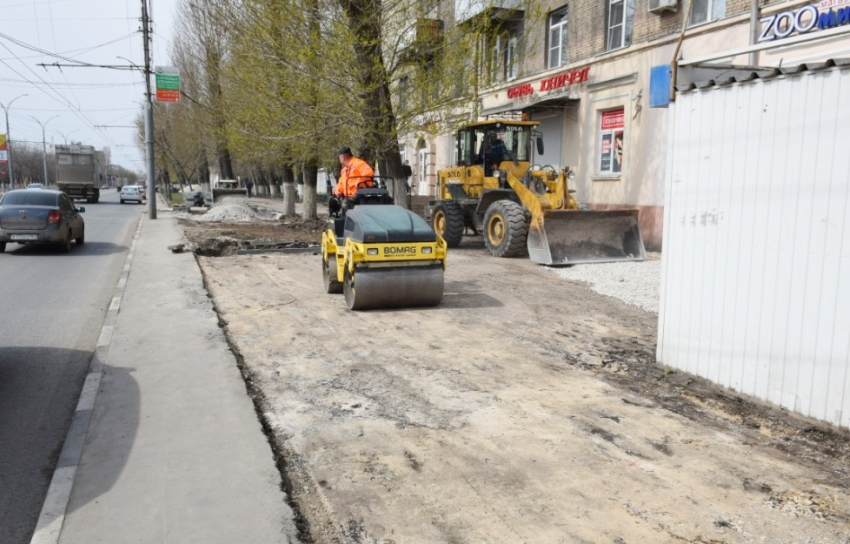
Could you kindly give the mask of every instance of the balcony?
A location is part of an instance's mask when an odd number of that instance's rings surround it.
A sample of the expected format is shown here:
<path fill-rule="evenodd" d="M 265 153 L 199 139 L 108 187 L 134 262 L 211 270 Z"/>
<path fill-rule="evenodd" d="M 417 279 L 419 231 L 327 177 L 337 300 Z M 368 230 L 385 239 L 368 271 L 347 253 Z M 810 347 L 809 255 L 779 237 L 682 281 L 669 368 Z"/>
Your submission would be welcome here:
<path fill-rule="evenodd" d="M 493 19 L 510 19 L 514 17 L 517 12 L 521 11 L 521 0 L 455 0 L 455 17 L 457 24 L 461 24 L 486 13 Z"/>
<path fill-rule="evenodd" d="M 405 49 L 403 55 L 403 60 L 406 62 L 426 61 L 432 59 L 442 44 L 444 24 L 443 20 L 421 18 L 416 21 L 415 28 L 415 34 L 412 40 Z"/>

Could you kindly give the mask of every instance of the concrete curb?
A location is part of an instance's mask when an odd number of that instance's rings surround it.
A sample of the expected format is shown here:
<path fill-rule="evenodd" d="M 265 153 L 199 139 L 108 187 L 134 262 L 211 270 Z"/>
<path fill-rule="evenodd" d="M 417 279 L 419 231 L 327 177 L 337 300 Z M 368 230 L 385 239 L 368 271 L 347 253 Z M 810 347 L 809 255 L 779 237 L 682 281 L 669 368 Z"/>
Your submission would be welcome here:
<path fill-rule="evenodd" d="M 60 536 L 88 430 L 111 340 L 138 241 L 144 220 L 140 220 L 131 244 L 98 340 L 73 418 L 70 426 L 31 540 L 30 544 L 57 544 Z"/>

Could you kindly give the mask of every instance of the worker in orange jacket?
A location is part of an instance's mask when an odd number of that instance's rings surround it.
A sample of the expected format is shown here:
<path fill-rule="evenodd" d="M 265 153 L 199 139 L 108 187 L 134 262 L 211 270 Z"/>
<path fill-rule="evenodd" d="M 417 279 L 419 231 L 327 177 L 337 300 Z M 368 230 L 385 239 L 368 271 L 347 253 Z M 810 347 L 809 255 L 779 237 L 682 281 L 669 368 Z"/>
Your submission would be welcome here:
<path fill-rule="evenodd" d="M 339 159 L 342 167 L 339 179 L 334 192 L 335 196 L 342 197 L 353 198 L 358 188 L 359 183 L 361 187 L 366 186 L 371 186 L 374 174 L 374 170 L 363 160 L 353 156 L 350 147 L 343 147 L 339 153 Z M 361 184 L 368 181 L 368 184 Z"/>

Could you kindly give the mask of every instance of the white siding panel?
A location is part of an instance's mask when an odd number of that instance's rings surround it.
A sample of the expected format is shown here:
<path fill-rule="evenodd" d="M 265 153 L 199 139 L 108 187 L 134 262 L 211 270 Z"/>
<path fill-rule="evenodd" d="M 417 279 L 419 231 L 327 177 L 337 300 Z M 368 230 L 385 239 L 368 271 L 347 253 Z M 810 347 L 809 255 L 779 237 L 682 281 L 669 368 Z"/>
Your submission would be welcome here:
<path fill-rule="evenodd" d="M 850 427 L 850 184 L 850 110 L 841 100 L 850 95 L 850 71 L 834 69 L 680 94 L 672 110 L 667 170 L 663 270 L 657 357 L 660 362 L 704 377 L 737 390 L 839 426 Z"/>

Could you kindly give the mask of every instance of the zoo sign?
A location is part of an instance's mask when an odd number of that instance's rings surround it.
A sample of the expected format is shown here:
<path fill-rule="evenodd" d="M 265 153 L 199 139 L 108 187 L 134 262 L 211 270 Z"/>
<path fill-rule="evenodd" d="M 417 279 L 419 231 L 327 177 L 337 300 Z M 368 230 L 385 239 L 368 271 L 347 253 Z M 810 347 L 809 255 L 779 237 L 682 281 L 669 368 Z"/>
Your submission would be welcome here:
<path fill-rule="evenodd" d="M 804 6 L 796 10 L 790 10 L 768 15 L 760 19 L 762 26 L 757 42 L 763 42 L 786 38 L 795 33 L 801 35 L 817 29 L 821 30 L 844 25 L 850 23 L 850 0 L 822 0 L 818 5 L 812 4 Z"/>

